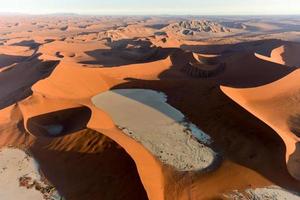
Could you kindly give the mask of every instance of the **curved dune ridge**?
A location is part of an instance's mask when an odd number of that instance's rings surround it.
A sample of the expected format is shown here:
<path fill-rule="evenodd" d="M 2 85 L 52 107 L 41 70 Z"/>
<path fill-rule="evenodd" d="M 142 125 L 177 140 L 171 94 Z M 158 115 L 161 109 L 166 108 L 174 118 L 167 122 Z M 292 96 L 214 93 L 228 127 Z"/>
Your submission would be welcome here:
<path fill-rule="evenodd" d="M 258 54 L 256 54 L 256 56 L 262 59 L 272 62 L 288 66 L 293 67 L 300 67 L 300 60 L 299 56 L 300 50 L 300 44 L 294 43 L 288 43 L 274 49 L 271 53 L 271 56 L 269 57 Z"/>
<path fill-rule="evenodd" d="M 202 170 L 209 167 L 214 162 L 214 152 L 203 144 L 197 142 L 196 138 L 204 143 L 208 143 L 210 138 L 193 124 L 185 121 L 184 115 L 177 110 L 165 103 L 167 98 L 163 94 L 148 90 L 126 89 L 128 90 L 114 90 L 102 93 L 92 98 L 94 105 L 105 111 L 111 116 L 115 123 L 123 132 L 141 143 L 164 163 L 172 166 L 181 171 L 196 170 Z"/>
<path fill-rule="evenodd" d="M 32 106 L 20 106 L 22 113 L 21 118 L 15 126 L 7 125 L 8 119 L 1 119 L 0 124 L 14 130 L 7 131 L 7 136 L 1 136 L 1 140 L 7 143 L 3 145 L 21 145 L 27 147 L 41 167 L 41 170 L 50 182 L 57 187 L 63 197 L 67 199 L 88 199 L 100 197 L 106 199 L 117 198 L 128 199 L 148 199 L 136 171 L 134 163 L 120 146 L 110 140 L 98 132 L 89 130 L 85 130 L 86 124 L 82 124 L 83 114 L 85 110 L 80 107 L 58 100 L 43 100 L 43 98 L 33 97 L 27 102 Z M 63 132 L 55 135 L 49 133 L 49 127 L 53 125 L 58 125 L 63 127 Z M 24 118 L 24 122 L 34 136 L 28 135 L 18 128 L 23 124 L 22 114 Z M 12 113 L 11 119 L 18 120 L 17 112 L 12 108 L 6 110 L 6 113 Z M 27 112 L 33 114 L 33 118 L 27 115 Z M 117 193 L 109 192 L 112 188 Z M 83 192 L 87 190 L 91 191 L 89 193 Z M 35 129 L 41 127 L 45 129 Z M 30 109 L 35 110 L 32 113 Z"/>
<path fill-rule="evenodd" d="M 300 166 L 299 136 L 296 128 L 298 125 L 298 121 L 294 119 L 297 118 L 299 111 L 299 86 L 300 70 L 295 70 L 295 71 L 281 79 L 272 83 L 255 88 L 239 89 L 227 87 L 221 87 L 222 91 L 239 104 L 248 110 L 275 130 L 280 135 L 286 146 L 286 159 L 287 167 L 292 176 L 300 180 L 299 168 Z"/>
<path fill-rule="evenodd" d="M 284 67 L 296 70 L 280 79 L 271 83 L 254 88 L 242 89 L 236 89 L 228 87 L 221 87 L 222 91 L 238 103 L 263 121 L 275 130 L 280 136 L 286 145 L 286 161 L 288 170 L 293 177 L 300 180 L 299 168 L 300 166 L 300 154 L 299 147 L 300 141 L 298 129 L 298 116 L 299 108 L 298 110 L 299 85 L 298 80 L 300 77 L 298 67 L 300 63 L 297 54 L 299 53 L 300 47 L 298 43 L 288 43 L 272 50 L 270 58 L 259 54 L 255 54 L 257 58 L 270 62 L 281 64 Z M 279 69 L 274 68 L 272 71 L 274 72 Z"/>
<path fill-rule="evenodd" d="M 194 77 L 207 78 L 212 77 L 217 75 L 225 70 L 225 63 L 220 63 L 218 60 L 218 56 L 192 53 L 189 63 L 185 66 L 184 71 L 185 71 L 190 75 Z"/>

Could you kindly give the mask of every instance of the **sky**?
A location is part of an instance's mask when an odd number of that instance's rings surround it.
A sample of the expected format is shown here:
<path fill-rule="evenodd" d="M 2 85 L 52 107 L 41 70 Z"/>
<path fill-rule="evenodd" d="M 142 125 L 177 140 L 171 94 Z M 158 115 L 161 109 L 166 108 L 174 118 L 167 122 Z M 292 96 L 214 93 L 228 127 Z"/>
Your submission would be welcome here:
<path fill-rule="evenodd" d="M 13 13 L 36 14 L 67 13 L 87 14 L 110 15 L 158 15 L 162 14 L 169 15 L 296 15 L 300 14 L 300 0 L 0 0 L 0 13 Z"/>

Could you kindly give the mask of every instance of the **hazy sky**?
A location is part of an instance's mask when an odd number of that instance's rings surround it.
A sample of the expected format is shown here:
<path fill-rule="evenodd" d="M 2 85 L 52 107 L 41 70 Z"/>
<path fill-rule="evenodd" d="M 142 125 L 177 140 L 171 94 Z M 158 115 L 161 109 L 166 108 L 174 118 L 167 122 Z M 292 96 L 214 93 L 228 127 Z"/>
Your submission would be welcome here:
<path fill-rule="evenodd" d="M 91 14 L 140 14 L 138 15 L 147 14 L 182 14 L 217 15 L 243 15 L 272 14 L 300 14 L 300 0 L 0 0 L 0 12 L 15 12 L 36 14 L 57 13 L 63 12 L 66 13 Z"/>

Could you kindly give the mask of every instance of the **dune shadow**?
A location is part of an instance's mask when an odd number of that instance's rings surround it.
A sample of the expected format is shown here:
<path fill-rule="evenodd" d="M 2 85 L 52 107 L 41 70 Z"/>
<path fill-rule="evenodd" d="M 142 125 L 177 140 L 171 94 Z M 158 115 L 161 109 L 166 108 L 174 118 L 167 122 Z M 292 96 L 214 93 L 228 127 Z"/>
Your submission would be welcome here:
<path fill-rule="evenodd" d="M 300 165 L 300 142 L 297 142 L 296 144 L 296 148 L 294 152 L 290 155 L 288 160 L 287 162 L 287 166 L 289 171 L 293 176 L 298 178 L 299 180 L 300 176 L 300 169 L 299 171 Z"/>
<path fill-rule="evenodd" d="M 295 42 L 288 44 L 289 45 L 283 47 L 284 49 L 284 50 L 281 55 L 282 59 L 286 65 L 293 67 L 295 67 L 299 68 L 300 66 L 300 59 L 297 55 L 300 50 L 300 43 L 296 43 Z M 292 55 L 294 56 L 289 56 Z M 297 44 L 297 48 L 296 46 Z"/>
<path fill-rule="evenodd" d="M 11 65 L 15 63 L 19 63 L 27 59 L 30 56 L 16 56 L 12 55 L 0 54 L 0 69 L 7 66 Z"/>
<path fill-rule="evenodd" d="M 113 200 L 147 200 L 148 198 L 140 179 L 134 162 L 125 150 L 105 136 L 92 130 L 85 130 L 78 133 L 71 141 L 68 137 L 52 138 L 38 138 L 34 144 L 29 150 L 38 164 L 42 173 L 47 179 L 59 192 L 66 200 L 85 200 L 90 199 Z M 44 148 L 51 144 L 60 141 L 64 144 L 68 144 L 65 149 L 57 150 L 51 150 L 51 148 Z M 79 144 L 78 140 L 82 140 Z M 56 147 L 59 149 L 59 145 Z M 80 150 L 75 150 L 79 148 Z"/>
<path fill-rule="evenodd" d="M 36 136 L 41 137 L 39 136 L 48 137 L 57 137 L 69 134 L 74 133 L 83 129 L 85 129 L 87 124 L 90 119 L 91 115 L 91 110 L 87 107 L 76 107 L 78 108 L 73 108 L 62 110 L 41 115 L 33 117 L 28 119 L 27 124 L 28 131 Z"/>
<path fill-rule="evenodd" d="M 261 54 L 261 55 L 270 56 L 273 49 L 278 47 L 282 45 L 283 40 L 273 39 L 268 39 L 266 40 L 259 40 L 247 42 L 243 42 L 231 44 L 206 45 L 181 45 L 180 49 L 181 48 L 185 50 L 190 50 L 194 52 L 200 53 L 213 54 L 228 54 L 246 52 L 255 52 Z"/>
<path fill-rule="evenodd" d="M 11 44 L 14 46 L 20 46 L 29 47 L 30 49 L 34 49 L 38 48 L 41 44 L 36 42 L 33 40 L 24 40 L 22 41 L 17 43 Z"/>
<path fill-rule="evenodd" d="M 0 74 L 0 109 L 4 108 L 17 102 L 31 95 L 32 94 L 31 87 L 33 85 L 38 81 L 47 77 L 48 77 L 59 63 L 59 61 L 42 61 L 36 58 L 32 58 L 30 61 L 22 62 L 16 65 L 8 70 L 2 71 Z"/>
<path fill-rule="evenodd" d="M 296 135 L 298 137 L 300 137 L 300 114 L 295 114 L 297 115 L 293 115 L 288 118 L 288 124 L 290 131 Z"/>
<path fill-rule="evenodd" d="M 221 85 L 236 88 L 249 88 L 261 86 L 271 83 L 280 79 L 288 75 L 298 69 L 295 67 L 291 67 L 275 63 L 260 59 L 253 54 L 247 54 L 243 55 L 240 55 L 234 59 L 237 59 L 233 61 L 226 62 L 226 69 L 223 75 L 216 81 Z"/>
<path fill-rule="evenodd" d="M 168 26 L 170 24 L 165 23 L 167 24 L 160 24 L 146 25 L 145 27 L 159 30 Z"/>
<path fill-rule="evenodd" d="M 141 63 L 145 63 L 160 60 L 166 58 L 170 53 L 173 49 L 169 49 L 154 47 L 150 41 L 137 39 L 121 39 L 123 40 L 114 41 L 109 43 L 110 49 L 100 49 L 84 52 L 88 55 L 93 58 L 93 60 L 87 61 L 81 61 L 80 64 L 101 65 L 104 67 L 112 67 L 116 66 L 116 67 L 124 65 L 134 64 Z"/>

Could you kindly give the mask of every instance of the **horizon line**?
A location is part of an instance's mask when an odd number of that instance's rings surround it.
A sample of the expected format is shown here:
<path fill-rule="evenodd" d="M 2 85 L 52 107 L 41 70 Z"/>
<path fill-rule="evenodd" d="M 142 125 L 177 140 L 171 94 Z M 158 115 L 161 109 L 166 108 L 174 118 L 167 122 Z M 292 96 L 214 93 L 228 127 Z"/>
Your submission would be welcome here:
<path fill-rule="evenodd" d="M 34 16 L 38 16 L 57 15 L 68 15 L 87 16 L 146 16 L 195 16 L 300 16 L 300 13 L 289 14 L 285 13 L 271 14 L 266 13 L 266 14 L 217 14 L 193 14 L 181 13 L 183 14 L 176 13 L 172 14 L 160 13 L 150 14 L 130 13 L 117 14 L 115 13 L 107 13 L 103 14 L 97 13 L 87 13 L 67 12 L 59 12 L 39 13 L 19 12 L 1 12 L 0 10 L 0 15 L 6 15 L 15 16 L 19 15 Z"/>

